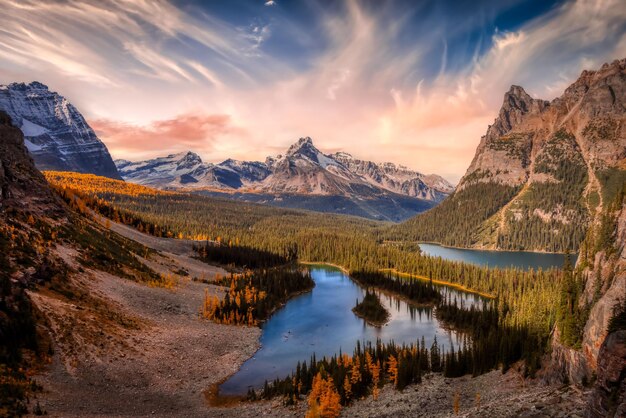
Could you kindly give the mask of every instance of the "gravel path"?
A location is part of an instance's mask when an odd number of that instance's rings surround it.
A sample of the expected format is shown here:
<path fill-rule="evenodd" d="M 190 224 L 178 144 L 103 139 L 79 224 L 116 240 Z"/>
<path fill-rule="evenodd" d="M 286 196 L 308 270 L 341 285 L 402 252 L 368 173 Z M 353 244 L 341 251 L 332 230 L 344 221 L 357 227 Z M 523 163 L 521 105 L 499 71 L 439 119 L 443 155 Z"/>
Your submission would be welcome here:
<path fill-rule="evenodd" d="M 491 417 L 582 417 L 586 394 L 570 386 L 545 386 L 535 382 L 523 382 L 514 370 L 504 374 L 499 371 L 494 371 L 475 378 L 469 376 L 447 380 L 441 375 L 427 375 L 422 384 L 409 386 L 402 392 L 396 391 L 388 385 L 381 391 L 379 399 L 375 401 L 370 397 L 355 403 L 345 410 L 342 415 L 352 417 L 392 417 L 396 418 L 413 417 L 470 417 L 474 418 Z M 458 396 L 459 403 L 458 416 L 454 412 L 454 396 Z"/>

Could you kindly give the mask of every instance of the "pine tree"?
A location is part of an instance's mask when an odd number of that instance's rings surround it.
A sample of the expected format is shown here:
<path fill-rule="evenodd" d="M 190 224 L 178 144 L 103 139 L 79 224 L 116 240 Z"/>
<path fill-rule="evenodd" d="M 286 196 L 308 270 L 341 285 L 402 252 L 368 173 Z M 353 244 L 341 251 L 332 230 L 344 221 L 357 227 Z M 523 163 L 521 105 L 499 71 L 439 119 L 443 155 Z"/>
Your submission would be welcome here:
<path fill-rule="evenodd" d="M 388 369 L 389 378 L 393 385 L 397 387 L 398 381 L 398 362 L 395 356 L 391 355 L 390 355 L 388 359 L 387 367 Z"/>

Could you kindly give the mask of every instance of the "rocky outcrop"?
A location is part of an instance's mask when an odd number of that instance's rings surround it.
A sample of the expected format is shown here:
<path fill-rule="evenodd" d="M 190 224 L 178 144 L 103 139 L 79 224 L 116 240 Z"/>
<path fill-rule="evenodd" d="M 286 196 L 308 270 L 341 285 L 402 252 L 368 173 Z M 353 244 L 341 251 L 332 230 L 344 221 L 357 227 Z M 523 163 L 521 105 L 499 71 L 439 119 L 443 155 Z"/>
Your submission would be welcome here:
<path fill-rule="evenodd" d="M 523 123 L 528 115 L 537 115 L 544 111 L 549 105 L 548 101 L 538 99 L 534 99 L 520 86 L 513 85 L 505 95 L 503 105 L 500 110 L 499 114 L 493 125 L 490 126 L 485 136 L 495 138 L 504 135 Z"/>
<path fill-rule="evenodd" d="M 39 169 L 44 170 L 73 171 L 96 174 L 117 179 L 121 178 L 106 147 L 98 138 L 79 111 L 64 97 L 49 90 L 47 86 L 37 82 L 33 82 L 29 84 L 15 83 L 0 86 L 0 108 L 10 116 L 14 124 L 22 130 L 25 144 Z"/>
<path fill-rule="evenodd" d="M 565 346 L 560 342 L 560 331 L 557 325 L 553 332 L 551 343 L 551 351 L 547 360 L 544 364 L 541 373 L 543 382 L 550 384 L 570 383 L 579 385 L 589 382 L 593 374 L 592 369 L 587 359 L 582 352 Z"/>
<path fill-rule="evenodd" d="M 498 115 L 493 124 L 489 126 L 478 147 L 475 156 L 459 186 L 461 189 L 476 182 L 496 182 L 507 185 L 517 186 L 526 182 L 530 174 L 530 164 L 533 145 L 533 134 L 525 127 L 525 122 L 532 117 L 539 115 L 549 106 L 549 102 L 532 98 L 522 87 L 513 85 L 504 96 L 503 104 Z"/>
<path fill-rule="evenodd" d="M 555 251 L 576 250 L 585 235 L 585 231 L 613 193 L 617 183 L 626 181 L 626 58 L 606 64 L 596 71 L 583 71 L 579 78 L 565 90 L 562 96 L 550 102 L 533 98 L 520 86 L 512 86 L 506 94 L 498 116 L 481 139 L 472 162 L 454 193 L 469 206 L 480 206 L 481 194 L 472 192 L 492 183 L 506 197 L 499 200 L 494 213 L 493 208 L 479 220 L 480 226 L 473 229 L 469 245 L 478 248 Z"/>
<path fill-rule="evenodd" d="M 19 218 L 25 218 L 29 215 L 49 217 L 57 221 L 65 214 L 65 206 L 57 195 L 51 191 L 47 182 L 41 173 L 36 169 L 32 159 L 24 145 L 23 133 L 13 125 L 11 117 L 7 113 L 0 111 L 0 219 L 9 216 L 15 217 L 19 213 Z"/>
<path fill-rule="evenodd" d="M 585 414 L 586 417 L 622 417 L 626 416 L 626 329 L 609 334 L 600 348 L 599 360 L 597 366 L 597 381 L 589 400 Z"/>

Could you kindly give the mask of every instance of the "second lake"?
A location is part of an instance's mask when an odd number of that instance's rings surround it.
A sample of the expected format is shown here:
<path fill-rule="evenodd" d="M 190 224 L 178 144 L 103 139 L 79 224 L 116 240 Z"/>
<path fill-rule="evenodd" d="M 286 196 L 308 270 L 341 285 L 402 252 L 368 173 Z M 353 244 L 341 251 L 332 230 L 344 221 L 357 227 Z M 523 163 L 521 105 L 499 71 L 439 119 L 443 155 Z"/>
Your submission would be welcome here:
<path fill-rule="evenodd" d="M 540 268 L 546 270 L 553 267 L 562 268 L 565 260 L 565 254 L 557 253 L 545 253 L 521 251 L 499 251 L 468 249 L 454 248 L 432 243 L 419 243 L 420 248 L 424 254 L 449 260 L 458 261 L 492 267 L 504 268 L 515 267 L 527 270 L 531 268 L 536 270 Z M 573 266 L 576 261 L 576 254 L 570 254 L 570 260 Z"/>

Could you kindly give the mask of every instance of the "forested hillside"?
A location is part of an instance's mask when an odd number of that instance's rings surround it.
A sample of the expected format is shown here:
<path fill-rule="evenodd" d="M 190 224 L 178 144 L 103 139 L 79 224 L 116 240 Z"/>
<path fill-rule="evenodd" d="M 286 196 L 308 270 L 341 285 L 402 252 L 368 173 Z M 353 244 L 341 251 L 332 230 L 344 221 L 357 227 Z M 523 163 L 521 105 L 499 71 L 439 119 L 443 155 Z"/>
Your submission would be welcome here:
<path fill-rule="evenodd" d="M 520 87 L 514 86 L 507 92 L 499 115 L 482 138 L 472 162 L 453 195 L 437 207 L 402 224 L 391 228 L 387 236 L 389 240 L 432 241 L 455 246 L 483 248 L 561 252 L 578 250 L 591 220 L 614 196 L 626 179 L 626 59 L 604 65 L 599 71 L 584 71 L 578 80 L 565 90 L 564 94 L 551 102 L 534 99 Z"/>
<path fill-rule="evenodd" d="M 66 199 L 79 199 L 81 203 L 111 218 L 150 233 L 165 236 L 206 240 L 224 245 L 246 247 L 270 252 L 289 258 L 295 253 L 300 261 L 326 262 L 342 266 L 351 271 L 375 271 L 381 269 L 392 269 L 426 278 L 452 283 L 499 298 L 499 307 L 505 322 L 512 324 L 527 324 L 536 331 L 546 336 L 556 319 L 556 308 L 552 302 L 557 298 L 562 275 L 560 271 L 529 271 L 492 269 L 420 255 L 417 245 L 389 243 L 381 239 L 381 234 L 389 225 L 352 217 L 323 215 L 303 211 L 285 210 L 263 206 L 180 193 L 163 193 L 96 176 L 71 173 L 45 172 L 46 177 Z"/>
<path fill-rule="evenodd" d="M 77 270 L 86 266 L 130 279 L 158 284 L 163 278 L 136 258 L 135 254 L 147 254 L 148 250 L 141 245 L 105 231 L 104 227 L 78 214 L 55 193 L 35 166 L 26 149 L 21 131 L 13 125 L 9 116 L 0 110 L 0 301 L 0 416 L 18 416 L 27 412 L 43 412 L 34 405 L 27 405 L 33 394 L 42 388 L 32 378 L 33 374 L 50 361 L 53 349 L 49 334 L 44 331 L 46 321 L 33 303 L 31 293 L 39 290 L 58 303 L 74 307 L 79 302 L 85 306 L 82 313 L 99 322 L 97 326 L 106 327 L 121 320 L 109 312 L 97 297 L 86 292 L 74 279 Z M 63 259 L 61 247 L 76 252 L 77 266 L 71 266 Z"/>

